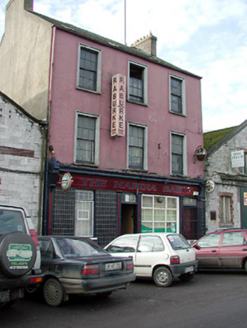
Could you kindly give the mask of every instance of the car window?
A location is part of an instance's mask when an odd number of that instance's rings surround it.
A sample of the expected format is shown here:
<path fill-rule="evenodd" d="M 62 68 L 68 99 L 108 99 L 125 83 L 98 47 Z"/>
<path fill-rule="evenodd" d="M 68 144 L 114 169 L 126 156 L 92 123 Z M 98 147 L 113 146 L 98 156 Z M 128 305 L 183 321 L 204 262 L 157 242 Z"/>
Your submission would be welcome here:
<path fill-rule="evenodd" d="M 92 242 L 88 242 L 84 240 L 68 238 L 57 238 L 57 243 L 64 257 L 86 256 L 97 255 L 106 255 L 107 253 L 96 244 Z"/>
<path fill-rule="evenodd" d="M 201 247 L 218 247 L 221 234 L 212 234 L 208 235 L 204 237 L 199 241 L 197 245 Z"/>
<path fill-rule="evenodd" d="M 242 233 L 240 232 L 231 232 L 227 233 L 224 233 L 223 235 L 222 246 L 233 246 L 242 245 L 246 244 L 246 241 Z"/>
<path fill-rule="evenodd" d="M 9 233 L 7 232 L 17 231 L 26 232 L 26 228 L 24 223 L 24 219 L 22 214 L 20 211 L 10 210 L 0 210 L 0 234 Z"/>
<path fill-rule="evenodd" d="M 54 249 L 51 241 L 49 240 L 39 240 L 40 249 L 41 253 L 41 258 L 44 259 L 52 259 L 54 256 Z"/>
<path fill-rule="evenodd" d="M 140 239 L 138 247 L 138 252 L 160 252 L 164 250 L 164 245 L 160 237 L 158 236 L 154 236 L 148 235 L 146 236 L 141 236 Z"/>
<path fill-rule="evenodd" d="M 139 237 L 138 235 L 135 235 L 131 236 L 122 236 L 113 241 L 108 247 L 107 250 L 110 253 L 136 252 L 137 244 Z"/>
<path fill-rule="evenodd" d="M 188 242 L 182 235 L 178 234 L 170 234 L 172 235 L 168 235 L 167 238 L 169 241 L 169 242 L 173 249 L 184 249 L 191 248 L 191 246 Z"/>

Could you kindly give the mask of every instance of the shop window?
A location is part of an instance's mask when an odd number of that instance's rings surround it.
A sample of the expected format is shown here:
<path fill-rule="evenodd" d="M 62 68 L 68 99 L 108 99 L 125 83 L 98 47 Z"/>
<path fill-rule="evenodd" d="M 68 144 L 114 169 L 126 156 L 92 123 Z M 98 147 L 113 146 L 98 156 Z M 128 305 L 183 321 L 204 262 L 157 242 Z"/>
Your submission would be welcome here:
<path fill-rule="evenodd" d="M 147 104 L 147 67 L 143 65 L 132 62 L 129 62 L 129 66 L 128 87 L 128 100 L 134 102 L 142 104 Z"/>
<path fill-rule="evenodd" d="M 147 195 L 142 195 L 142 215 L 141 232 L 179 232 L 178 222 L 179 224 L 178 202 L 178 198 L 176 197 L 157 196 Z"/>
<path fill-rule="evenodd" d="M 101 89 L 101 51 L 97 49 L 81 44 L 79 44 L 78 65 L 77 88 L 93 92 L 99 93 Z"/>
<path fill-rule="evenodd" d="M 177 114 L 181 114 L 185 115 L 186 114 L 185 107 L 185 80 L 181 78 L 173 76 L 170 76 L 170 112 Z"/>
<path fill-rule="evenodd" d="M 226 224 L 231 223 L 231 208 L 230 210 L 231 202 L 231 197 L 226 196 L 222 196 L 221 199 L 221 224 Z"/>
<path fill-rule="evenodd" d="M 186 158 L 185 144 L 186 138 L 185 140 L 185 135 L 181 134 L 173 133 L 171 133 L 171 174 L 178 175 L 185 175 L 186 173 L 186 165 L 185 156 Z"/>
<path fill-rule="evenodd" d="M 93 213 L 94 205 L 94 193 L 91 191 L 81 191 L 77 190 L 75 196 L 75 215 L 76 213 L 75 222 L 75 235 L 78 236 L 85 236 L 92 237 L 93 235 L 93 227 L 94 227 L 93 223 L 94 211 Z"/>
<path fill-rule="evenodd" d="M 128 151 L 127 149 L 128 157 L 128 168 L 131 169 L 147 170 L 147 128 L 146 126 L 129 123 L 128 124 Z"/>
<path fill-rule="evenodd" d="M 77 112 L 76 127 L 76 131 L 75 154 L 75 162 L 77 163 L 99 165 L 99 127 L 100 121 L 98 116 L 94 115 Z"/>

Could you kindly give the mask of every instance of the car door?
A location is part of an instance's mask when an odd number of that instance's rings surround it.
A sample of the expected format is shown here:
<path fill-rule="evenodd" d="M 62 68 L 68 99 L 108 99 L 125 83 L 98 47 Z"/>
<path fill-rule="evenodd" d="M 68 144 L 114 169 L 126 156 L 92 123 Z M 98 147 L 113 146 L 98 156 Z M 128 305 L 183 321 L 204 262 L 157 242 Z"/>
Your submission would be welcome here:
<path fill-rule="evenodd" d="M 153 267 L 157 264 L 161 264 L 164 263 L 165 259 L 163 255 L 164 247 L 164 245 L 162 239 L 158 236 L 144 234 L 146 235 L 141 235 L 135 256 L 135 272 L 137 276 L 153 277 L 152 276 Z"/>
<path fill-rule="evenodd" d="M 136 254 L 137 244 L 138 246 L 139 235 L 137 234 L 132 234 L 130 235 L 123 235 L 117 238 L 105 247 L 105 250 L 109 253 L 115 256 L 124 257 L 132 257 L 134 265 L 135 266 L 135 264 Z M 134 273 L 136 273 L 136 267 L 135 267 L 134 268 Z"/>
<path fill-rule="evenodd" d="M 211 234 L 207 235 L 199 240 L 197 244 L 194 246 L 196 251 L 196 255 L 198 262 L 198 267 L 201 268 L 215 268 L 219 267 L 219 244 L 221 236 L 220 232 L 215 234 Z"/>
<path fill-rule="evenodd" d="M 49 270 L 51 262 L 54 257 L 54 248 L 51 241 L 52 240 L 40 239 L 39 240 L 41 255 L 41 269 L 43 273 Z"/>
<path fill-rule="evenodd" d="M 238 231 L 234 232 L 224 232 L 223 235 L 221 246 L 219 249 L 219 256 L 220 264 L 222 268 L 238 268 L 242 267 L 242 261 L 247 255 L 247 243 L 245 238 L 242 232 L 241 231 Z"/>

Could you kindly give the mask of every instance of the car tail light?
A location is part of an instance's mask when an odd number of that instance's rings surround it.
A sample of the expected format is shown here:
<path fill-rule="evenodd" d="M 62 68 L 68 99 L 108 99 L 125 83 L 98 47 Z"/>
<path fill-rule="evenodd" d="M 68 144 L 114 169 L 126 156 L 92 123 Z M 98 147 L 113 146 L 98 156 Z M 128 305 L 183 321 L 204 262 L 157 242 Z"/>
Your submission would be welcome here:
<path fill-rule="evenodd" d="M 85 265 L 83 269 L 82 270 L 82 275 L 87 276 L 92 275 L 90 276 L 95 276 L 97 275 L 98 277 L 99 273 L 99 266 L 97 265 Z"/>
<path fill-rule="evenodd" d="M 134 265 L 132 260 L 130 261 L 128 261 L 126 265 L 126 270 L 130 270 L 133 271 L 134 269 Z"/>
<path fill-rule="evenodd" d="M 40 283 L 42 281 L 42 277 L 34 277 L 36 278 L 31 278 L 29 281 L 30 284 L 36 283 Z"/>
<path fill-rule="evenodd" d="M 30 234 L 37 248 L 38 246 L 39 248 L 39 244 L 38 239 L 36 233 L 34 229 L 30 229 Z"/>
<path fill-rule="evenodd" d="M 170 259 L 170 263 L 173 264 L 179 264 L 180 263 L 180 259 L 178 255 L 174 255 L 176 256 L 171 256 Z"/>

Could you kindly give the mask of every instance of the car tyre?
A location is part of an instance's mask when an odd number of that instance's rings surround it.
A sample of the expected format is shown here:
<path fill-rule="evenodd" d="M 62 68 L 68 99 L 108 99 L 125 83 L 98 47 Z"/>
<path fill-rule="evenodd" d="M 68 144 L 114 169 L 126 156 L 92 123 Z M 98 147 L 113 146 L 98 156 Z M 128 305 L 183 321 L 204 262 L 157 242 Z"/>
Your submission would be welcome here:
<path fill-rule="evenodd" d="M 182 281 L 188 282 L 192 280 L 194 277 L 194 273 L 185 273 L 187 274 L 183 274 L 179 276 L 179 279 Z"/>
<path fill-rule="evenodd" d="M 65 293 L 63 288 L 61 284 L 57 279 L 53 278 L 49 278 L 45 283 L 43 287 L 43 294 L 45 302 L 49 305 L 55 307 L 63 304 L 65 297 Z"/>
<path fill-rule="evenodd" d="M 163 266 L 164 267 L 159 267 L 155 270 L 153 275 L 153 279 L 156 285 L 160 287 L 168 287 L 172 284 L 173 280 L 172 274 L 168 268 Z"/>

